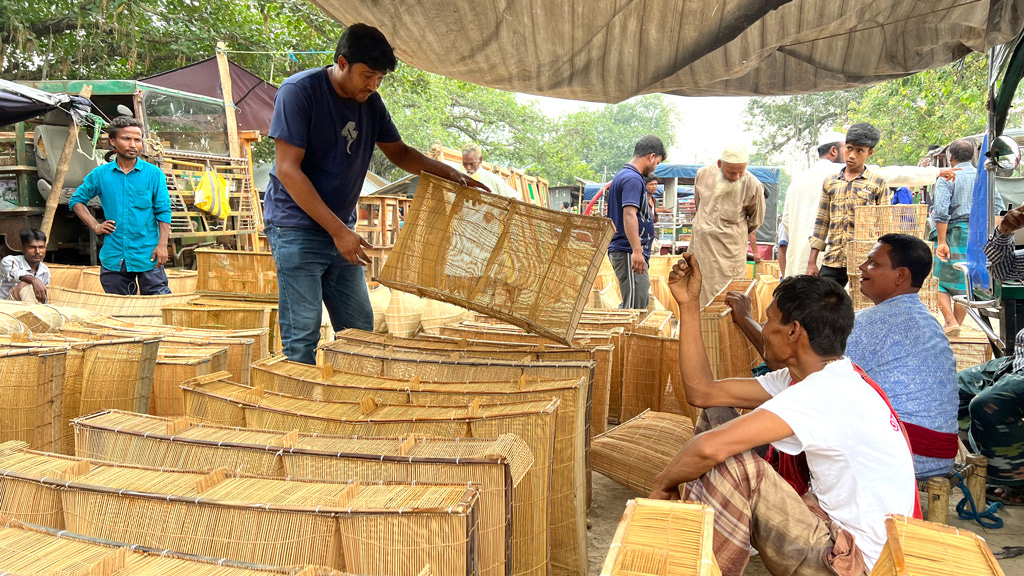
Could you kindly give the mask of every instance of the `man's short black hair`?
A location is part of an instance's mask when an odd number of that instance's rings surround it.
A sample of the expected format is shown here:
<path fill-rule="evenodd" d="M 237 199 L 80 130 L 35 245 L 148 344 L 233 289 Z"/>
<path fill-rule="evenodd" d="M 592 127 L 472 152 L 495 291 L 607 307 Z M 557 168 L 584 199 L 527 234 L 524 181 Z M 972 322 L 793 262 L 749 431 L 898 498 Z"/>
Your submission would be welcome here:
<path fill-rule="evenodd" d="M 847 131 L 845 141 L 849 145 L 866 147 L 873 150 L 880 140 L 881 136 L 881 131 L 870 123 L 863 122 L 852 125 Z"/>
<path fill-rule="evenodd" d="M 662 161 L 667 160 L 667 154 L 662 140 L 657 135 L 649 134 L 640 139 L 635 145 L 633 155 L 635 157 L 642 157 L 651 154 L 661 155 Z"/>
<path fill-rule="evenodd" d="M 878 239 L 879 243 L 889 246 L 889 256 L 893 270 L 904 266 L 910 271 L 912 288 L 921 288 L 931 271 L 933 262 L 932 253 L 928 245 L 921 239 L 911 235 L 891 233 L 882 236 Z"/>
<path fill-rule="evenodd" d="M 659 178 L 653 174 L 651 174 L 645 177 L 644 178 L 645 184 L 649 184 L 651 182 L 656 182 Z"/>
<path fill-rule="evenodd" d="M 839 284 L 833 280 L 812 276 L 796 275 L 783 279 L 774 291 L 774 301 L 781 314 L 781 323 L 787 324 L 797 320 L 806 331 L 812 348 L 817 354 L 825 357 L 840 356 L 844 354 L 847 339 L 852 331 L 854 323 L 854 312 L 851 298 Z"/>
<path fill-rule="evenodd" d="M 817 148 L 818 157 L 820 158 L 828 154 L 832 147 L 836 147 L 838 150 L 839 142 L 840 141 L 836 141 L 831 143 L 823 144 Z"/>
<path fill-rule="evenodd" d="M 967 139 L 959 139 L 950 144 L 947 149 L 951 162 L 954 163 L 971 162 L 974 158 L 975 150 L 972 142 Z"/>
<path fill-rule="evenodd" d="M 130 116 L 117 116 L 107 125 L 107 132 L 110 138 L 116 138 L 121 129 L 129 127 L 137 127 L 144 135 L 145 131 L 142 122 L 135 118 Z"/>
<path fill-rule="evenodd" d="M 41 230 L 33 228 L 25 228 L 20 231 L 20 239 L 23 247 L 29 243 L 35 241 L 41 241 L 45 243 L 47 239 L 46 234 Z"/>
<path fill-rule="evenodd" d="M 345 58 L 349 65 L 360 63 L 377 72 L 391 72 L 396 68 L 397 62 L 392 47 L 382 32 L 376 28 L 362 23 L 357 23 L 346 28 L 339 39 L 334 57 L 336 63 L 341 56 Z"/>

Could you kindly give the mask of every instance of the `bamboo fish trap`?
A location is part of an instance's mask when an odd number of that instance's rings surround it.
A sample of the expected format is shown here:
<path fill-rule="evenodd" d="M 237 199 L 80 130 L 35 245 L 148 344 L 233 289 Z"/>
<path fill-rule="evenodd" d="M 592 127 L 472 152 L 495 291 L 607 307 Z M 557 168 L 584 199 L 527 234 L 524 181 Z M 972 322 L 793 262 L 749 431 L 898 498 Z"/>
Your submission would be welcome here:
<path fill-rule="evenodd" d="M 636 333 L 667 337 L 673 337 L 673 313 L 669 310 L 662 310 L 660 311 L 653 311 L 640 321 L 635 330 Z"/>
<path fill-rule="evenodd" d="M 15 317 L 9 314 L 0 312 L 0 335 L 4 335 L 19 334 L 27 332 L 27 328 Z"/>
<path fill-rule="evenodd" d="M 387 328 L 386 319 L 386 312 L 390 304 L 391 292 L 389 288 L 373 282 L 368 288 L 370 302 L 374 317 L 374 332 L 381 333 L 385 332 Z"/>
<path fill-rule="evenodd" d="M 185 553 L 266 565 L 313 564 L 371 574 L 418 574 L 424 565 L 436 566 L 446 574 L 478 575 L 478 536 L 479 492 L 476 484 L 366 483 L 292 480 L 245 476 L 219 469 L 212 472 L 179 471 L 99 463 L 29 451 L 15 443 L 0 444 L 0 510 L 11 517 L 77 533 L 87 537 L 126 542 Z M 59 518 L 60 525 L 46 524 Z"/>
<path fill-rule="evenodd" d="M 168 287 L 172 294 L 181 295 L 194 294 L 198 283 L 198 272 L 191 270 L 182 270 L 167 268 L 164 269 L 168 282 Z M 102 293 L 104 292 L 100 279 L 100 272 L 99 267 L 87 267 L 82 270 L 80 283 L 77 287 L 68 286 L 68 288 L 76 288 L 84 291 Z"/>
<path fill-rule="evenodd" d="M 64 317 L 56 307 L 43 304 L 34 304 L 10 301 L 0 301 L 0 312 L 13 316 L 29 331 L 35 333 L 44 332 L 53 332 L 59 329 L 64 321 Z"/>
<path fill-rule="evenodd" d="M 378 278 L 380 283 L 392 288 L 447 302 L 484 313 L 566 344 L 570 342 L 614 230 L 607 219 L 578 216 L 538 207 L 458 185 L 425 173 L 420 178 L 414 201 L 395 245 Z"/>
<path fill-rule="evenodd" d="M 67 306 L 87 309 L 119 319 L 142 324 L 160 324 L 162 317 L 162 307 L 185 302 L 195 296 L 188 294 L 155 295 L 145 296 L 126 296 L 61 288 L 57 286 L 51 286 L 48 290 L 48 303 L 57 306 Z"/>
<path fill-rule="evenodd" d="M 227 370 L 227 348 L 211 349 L 180 347 L 165 342 L 159 350 L 154 370 L 153 383 L 148 413 L 159 416 L 184 416 L 184 398 L 180 388 L 181 384 L 196 377 Z"/>
<path fill-rule="evenodd" d="M 646 411 L 631 420 L 595 438 L 592 445 L 592 462 L 594 470 L 623 486 L 643 496 L 649 494 L 655 486 L 655 480 L 693 434 L 693 423 L 689 418 L 674 414 Z"/>
<path fill-rule="evenodd" d="M 37 575 L 42 574 L 88 574 L 94 576 L 157 576 L 183 574 L 191 576 L 350 576 L 336 571 L 320 567 L 273 567 L 191 555 L 92 538 L 33 524 L 0 519 L 0 564 L 7 574 Z"/>
<path fill-rule="evenodd" d="M 270 309 L 253 307 L 203 304 L 204 305 L 188 304 L 166 306 L 162 308 L 163 325 L 202 329 L 227 330 L 271 329 Z M 268 352 L 272 346 L 267 347 Z"/>
<path fill-rule="evenodd" d="M 890 233 L 908 234 L 922 239 L 926 238 L 928 231 L 928 225 L 927 216 L 928 206 L 924 204 L 862 206 L 855 208 L 853 240 L 866 240 L 874 242 L 881 236 Z"/>
<path fill-rule="evenodd" d="M 47 264 L 50 274 L 50 282 L 49 286 L 77 290 L 81 288 L 82 275 L 86 267 L 60 264 Z"/>
<path fill-rule="evenodd" d="M 22 441 L 34 448 L 44 450 L 56 450 L 59 446 L 64 422 L 61 402 L 64 394 L 66 364 L 68 351 L 63 348 L 36 348 L 0 350 L 0 441 Z"/>
<path fill-rule="evenodd" d="M 276 301 L 278 297 L 277 275 L 272 253 L 200 248 L 195 251 L 197 263 L 198 284 L 196 289 L 198 293 L 233 299 L 243 299 Z"/>
<path fill-rule="evenodd" d="M 530 495 L 519 482 L 534 463 L 526 443 L 510 433 L 494 439 L 386 438 L 355 438 L 302 435 L 277 431 L 254 431 L 196 425 L 184 428 L 182 421 L 111 411 L 75 420 L 78 453 L 80 457 L 152 466 L 197 469 L 225 467 L 247 473 L 309 479 L 459 483 L 480 483 L 480 573 L 498 575 L 506 573 L 506 555 L 514 550 L 509 559 L 512 574 L 545 574 L 546 556 L 530 552 L 536 525 L 546 525 L 546 517 L 539 514 L 547 508 L 536 504 L 543 494 Z M 496 558 L 489 551 L 501 551 Z"/>
<path fill-rule="evenodd" d="M 444 302 L 431 299 L 426 299 L 421 318 L 421 326 L 423 330 L 428 331 L 433 330 L 442 325 L 454 324 L 460 322 L 465 316 L 468 311 L 460 306 Z"/>
<path fill-rule="evenodd" d="M 296 430 L 300 433 L 351 436 L 407 437 L 412 434 L 446 438 L 492 438 L 509 433 L 516 434 L 526 442 L 534 458 L 534 463 L 521 484 L 533 503 L 545 509 L 532 518 L 548 518 L 548 498 L 552 491 L 550 484 L 557 482 L 564 485 L 558 489 L 564 493 L 572 488 L 568 478 L 554 478 L 552 472 L 556 415 L 560 402 L 552 397 L 549 401 L 516 403 L 499 406 L 427 407 L 411 405 L 373 407 L 369 404 L 346 404 L 280 397 L 272 394 L 256 395 L 252 389 L 218 380 L 215 374 L 184 385 L 187 412 L 192 422 L 236 423 L 240 410 L 244 426 L 251 429 Z M 548 525 L 543 523 L 534 527 L 532 541 L 526 546 L 532 559 L 536 553 L 547 559 Z M 364 414 L 363 406 L 370 410 Z"/>
<path fill-rule="evenodd" d="M 678 363 L 678 339 L 638 334 L 627 334 L 625 338 L 625 350 L 623 356 L 623 374 L 620 401 L 620 419 L 629 420 L 647 410 L 680 414 L 696 421 L 697 411 L 687 402 Z"/>
<path fill-rule="evenodd" d="M 193 300 L 189 301 L 189 305 L 193 306 L 224 307 L 230 307 L 266 310 L 269 314 L 269 324 L 265 326 L 258 326 L 254 328 L 269 328 L 269 354 L 281 353 L 282 348 L 279 324 L 279 307 L 276 301 L 264 301 L 242 300 L 225 299 L 208 296 L 198 296 Z"/>
<path fill-rule="evenodd" d="M 397 291 L 392 291 L 385 314 L 385 319 L 389 333 L 402 337 L 411 337 L 419 331 L 423 312 L 426 304 L 425 300 L 415 295 Z"/>
<path fill-rule="evenodd" d="M 601 572 L 601 576 L 720 576 L 721 572 L 713 553 L 714 513 L 712 509 L 702 504 L 693 502 L 673 502 L 643 499 L 629 501 L 614 537 Z"/>
<path fill-rule="evenodd" d="M 1005 576 L 985 541 L 977 535 L 969 531 L 897 515 L 886 517 L 887 540 L 870 576 L 943 576 L 953 574 L 960 576 Z"/>

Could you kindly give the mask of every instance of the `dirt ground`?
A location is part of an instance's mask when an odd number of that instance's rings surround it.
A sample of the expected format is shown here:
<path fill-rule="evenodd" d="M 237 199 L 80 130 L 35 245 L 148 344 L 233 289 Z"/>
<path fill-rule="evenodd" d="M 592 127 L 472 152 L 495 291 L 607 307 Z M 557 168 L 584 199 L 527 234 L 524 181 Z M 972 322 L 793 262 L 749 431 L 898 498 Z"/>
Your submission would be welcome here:
<path fill-rule="evenodd" d="M 592 525 L 588 532 L 589 576 L 599 576 L 608 550 L 628 500 L 639 496 L 596 472 L 593 475 L 592 505 L 588 517 Z M 1024 546 L 1024 507 L 1004 508 L 997 515 L 1005 522 L 1002 529 L 984 529 L 972 521 L 962 521 L 958 519 L 954 508 L 959 499 L 959 491 L 949 493 L 951 504 L 950 525 L 980 534 L 986 540 L 994 552 L 999 552 L 1004 547 Z M 1006 576 L 1024 576 L 1024 555 L 1015 558 L 998 560 Z M 745 576 L 768 576 L 769 572 L 755 556 L 745 572 Z"/>

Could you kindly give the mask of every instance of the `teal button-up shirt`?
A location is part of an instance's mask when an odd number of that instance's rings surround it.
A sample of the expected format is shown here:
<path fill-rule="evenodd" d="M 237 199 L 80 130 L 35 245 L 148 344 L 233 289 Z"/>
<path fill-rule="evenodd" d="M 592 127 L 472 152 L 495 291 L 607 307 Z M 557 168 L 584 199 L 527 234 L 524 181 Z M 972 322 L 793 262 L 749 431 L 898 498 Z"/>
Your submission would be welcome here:
<path fill-rule="evenodd" d="M 170 200 L 164 173 L 154 165 L 139 159 L 133 170 L 125 174 L 114 160 L 96 168 L 88 174 L 69 200 L 69 208 L 73 209 L 76 204 L 88 202 L 98 194 L 105 219 L 115 221 L 115 233 L 104 236 L 99 256 L 102 266 L 110 270 L 120 270 L 123 262 L 128 272 L 145 272 L 154 269 L 157 263 L 150 259 L 159 241 L 159 222 L 170 224 L 171 218 Z"/>

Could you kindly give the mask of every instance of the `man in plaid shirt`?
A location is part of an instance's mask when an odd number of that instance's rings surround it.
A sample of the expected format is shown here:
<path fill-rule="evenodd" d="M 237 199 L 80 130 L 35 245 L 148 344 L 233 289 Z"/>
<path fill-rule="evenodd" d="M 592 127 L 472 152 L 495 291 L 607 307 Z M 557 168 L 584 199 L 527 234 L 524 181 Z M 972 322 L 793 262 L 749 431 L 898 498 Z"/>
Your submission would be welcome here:
<path fill-rule="evenodd" d="M 845 166 L 838 174 L 827 178 L 824 183 L 811 239 L 811 249 L 806 269 L 808 275 L 831 279 L 845 287 L 847 280 L 845 244 L 853 239 L 855 208 L 862 206 L 891 204 L 891 194 L 885 179 L 867 169 L 865 164 L 879 142 L 881 134 L 879 129 L 868 123 L 857 123 L 850 127 L 846 135 L 844 150 Z M 817 265 L 818 253 L 827 248 L 820 270 Z"/>

